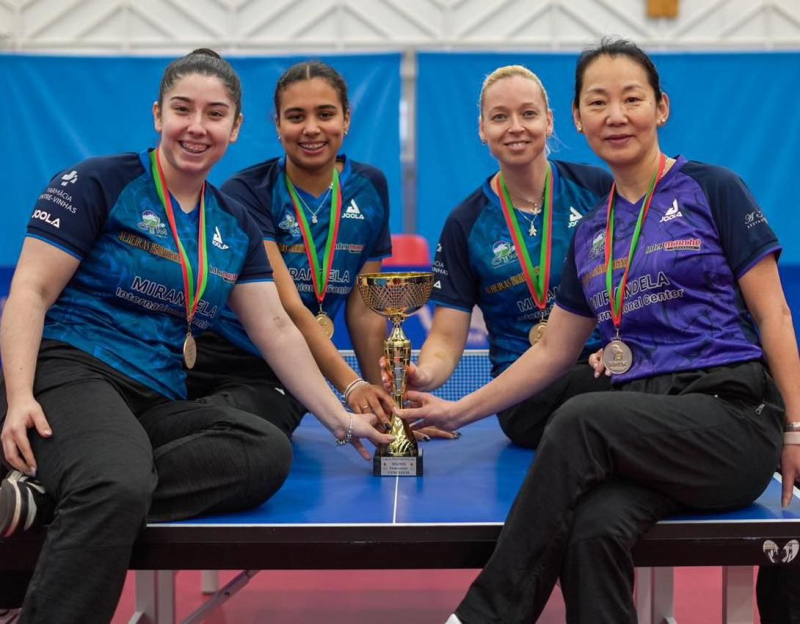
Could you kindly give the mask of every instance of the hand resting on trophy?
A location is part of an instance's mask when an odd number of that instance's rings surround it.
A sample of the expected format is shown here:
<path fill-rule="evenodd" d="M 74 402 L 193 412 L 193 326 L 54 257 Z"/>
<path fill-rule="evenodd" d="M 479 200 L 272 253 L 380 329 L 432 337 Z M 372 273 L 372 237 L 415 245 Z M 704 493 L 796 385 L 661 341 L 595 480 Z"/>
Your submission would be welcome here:
<path fill-rule="evenodd" d="M 409 390 L 406 395 L 408 406 L 402 409 L 395 408 L 395 415 L 410 425 L 411 429 L 414 433 L 431 429 L 444 432 L 454 432 L 455 435 L 459 435 L 456 430 L 472 422 L 471 420 L 463 420 L 450 409 L 456 404 L 440 398 L 432 394 L 424 392 Z"/>
<path fill-rule="evenodd" d="M 424 369 L 411 362 L 405 368 L 406 378 L 406 391 L 422 392 L 430 390 L 430 381 Z M 432 439 L 445 439 L 454 440 L 460 438 L 461 434 L 456 431 L 443 429 L 433 426 L 428 426 L 417 429 L 412 428 L 416 439 L 420 441 L 428 441 Z M 390 393 L 394 385 L 394 373 L 388 365 L 386 358 L 380 358 L 381 377 L 385 390 Z M 412 407 L 419 406 L 406 395 L 405 406 Z"/>

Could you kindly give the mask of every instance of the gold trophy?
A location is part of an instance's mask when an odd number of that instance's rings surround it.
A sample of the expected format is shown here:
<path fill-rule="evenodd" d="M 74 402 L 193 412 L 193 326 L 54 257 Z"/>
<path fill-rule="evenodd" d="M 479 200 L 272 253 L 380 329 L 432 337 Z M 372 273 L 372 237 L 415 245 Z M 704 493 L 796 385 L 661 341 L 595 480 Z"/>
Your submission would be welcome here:
<path fill-rule="evenodd" d="M 392 381 L 392 394 L 395 405 L 403 408 L 406 391 L 406 369 L 411 360 L 411 343 L 402 330 L 402 322 L 425 304 L 430 296 L 433 285 L 433 272 L 410 272 L 406 273 L 375 273 L 358 275 L 357 282 L 359 291 L 367 306 L 372 310 L 391 319 L 393 326 L 390 336 L 384 341 L 384 352 Z M 420 476 L 424 473 L 422 452 L 408 424 L 401 419 L 393 416 L 390 433 L 394 436 L 394 441 L 387 445 L 381 445 L 375 452 L 373 463 L 373 476 Z"/>

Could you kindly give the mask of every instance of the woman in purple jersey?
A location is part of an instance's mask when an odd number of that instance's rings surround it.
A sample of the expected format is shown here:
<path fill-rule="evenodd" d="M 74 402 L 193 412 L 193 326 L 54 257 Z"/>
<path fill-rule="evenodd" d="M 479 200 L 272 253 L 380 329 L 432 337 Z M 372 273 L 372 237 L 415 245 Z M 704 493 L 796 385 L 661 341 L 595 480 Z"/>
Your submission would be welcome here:
<path fill-rule="evenodd" d="M 538 617 L 559 579 L 570 623 L 634 623 L 632 549 L 641 535 L 660 518 L 683 509 L 725 510 L 748 505 L 763 492 L 780 457 L 783 468 L 783 504 L 791 499 L 791 485 L 800 468 L 800 365 L 792 323 L 777 272 L 778 242 L 741 179 L 726 169 L 662 155 L 657 130 L 669 119 L 669 103 L 651 59 L 635 45 L 623 40 L 604 40 L 599 47 L 584 52 L 578 60 L 573 108 L 575 125 L 614 173 L 615 185 L 608 198 L 578 226 L 545 337 L 491 383 L 454 404 L 423 394 L 410 394 L 422 407 L 401 412 L 417 426 L 433 424 L 445 429 L 456 429 L 540 391 L 570 367 L 596 324 L 605 340 L 604 366 L 611 369 L 614 391 L 585 394 L 568 401 L 554 413 L 501 534 L 495 552 L 448 623 L 527 623 Z"/>
<path fill-rule="evenodd" d="M 611 186 L 610 175 L 597 168 L 548 160 L 547 142 L 555 128 L 546 90 L 537 75 L 525 67 L 517 65 L 498 68 L 485 78 L 479 98 L 479 134 L 499 164 L 499 171 L 450 214 L 441 235 L 434 264 L 437 283 L 430 300 L 436 305 L 432 328 L 421 349 L 418 363 L 409 365 L 407 383 L 410 390 L 432 391 L 448 381 L 462 356 L 469 331 L 473 306 L 478 305 L 489 330 L 493 376 L 501 371 L 543 333 L 554 298 L 548 295 L 558 289 L 561 263 L 576 225 Z M 564 400 L 582 393 L 608 390 L 608 380 L 594 378 L 585 358 L 542 392 L 498 412 L 498 420 L 507 437 L 521 446 L 536 449 L 550 415 Z M 529 248 L 534 276 L 529 280 L 522 253 L 507 268 L 491 266 L 491 246 L 496 236 L 472 243 L 473 229 L 482 227 Z M 492 284 L 515 277 L 526 276 L 526 282 L 490 295 Z M 555 250 L 551 267 L 540 259 L 542 251 Z M 501 186 L 507 190 L 511 211 L 504 209 Z M 554 205 L 565 214 L 549 218 Z M 535 303 L 523 313 L 517 310 L 528 301 Z M 568 179 L 553 189 L 553 179 Z M 513 210 L 518 223 L 508 222 Z M 383 383 L 390 384 L 387 372 Z"/>
<path fill-rule="evenodd" d="M 281 306 L 257 227 L 241 208 L 205 182 L 209 172 L 236 139 L 242 122 L 240 80 L 231 66 L 211 50 L 198 50 L 168 65 L 152 112 L 160 141 L 156 150 L 87 160 L 57 180 L 69 181 L 74 204 L 67 209 L 42 193 L 30 223 L 2 319 L 0 338 L 4 368 L 1 407 L 3 460 L 12 467 L 0 486 L 0 537 L 5 538 L 51 523 L 20 612 L 0 615 L 24 623 L 95 624 L 111 621 L 123 585 L 133 543 L 146 520 L 173 521 L 205 513 L 236 511 L 261 504 L 280 488 L 288 473 L 293 452 L 285 435 L 263 419 L 230 407 L 174 399 L 184 396 L 182 361 L 191 368 L 196 354 L 193 332 L 229 302 L 261 352 L 292 392 L 308 405 L 341 445 L 353 444 L 366 460 L 370 457 L 358 437 L 384 444 L 392 438 L 375 431 L 376 416 L 348 414 L 326 385 L 302 337 Z M 143 287 L 136 296 L 126 292 L 131 280 L 158 285 L 160 293 L 175 293 L 169 305 Z M 19 606 L 20 598 L 7 595 L 23 583 L 0 583 L 0 611 Z M 208 244 L 218 233 L 241 244 L 218 250 Z M 154 368 L 174 386 L 159 386 L 160 380 L 147 375 Z M 49 215 L 46 224 L 36 217 L 44 210 Z"/>

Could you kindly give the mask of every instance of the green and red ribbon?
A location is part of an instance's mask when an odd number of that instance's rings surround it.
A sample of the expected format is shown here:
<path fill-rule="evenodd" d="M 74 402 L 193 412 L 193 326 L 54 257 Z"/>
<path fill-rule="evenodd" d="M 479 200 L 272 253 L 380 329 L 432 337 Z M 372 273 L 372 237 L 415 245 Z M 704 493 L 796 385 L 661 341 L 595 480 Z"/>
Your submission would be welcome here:
<path fill-rule="evenodd" d="M 663 174 L 666 163 L 666 156 L 661 153 L 658 170 L 653 174 L 647 193 L 645 194 L 631 241 L 626 266 L 616 294 L 613 285 L 613 249 L 616 182 L 612 185 L 609 195 L 607 211 L 607 220 L 605 245 L 606 285 L 609 297 L 612 320 L 616 329 L 619 330 L 623 313 L 626 288 L 628 281 L 631 264 L 638 245 L 642 230 L 644 221 L 649 211 L 656 187 Z"/>
<path fill-rule="evenodd" d="M 553 202 L 551 165 L 548 161 L 545 175 L 543 209 L 543 223 L 542 240 L 540 246 L 540 260 L 538 274 L 534 277 L 534 269 L 516 213 L 503 177 L 502 172 L 497 175 L 497 190 L 504 216 L 517 252 L 526 282 L 534 302 L 540 310 L 544 310 L 547 305 L 551 265 Z"/>
<path fill-rule="evenodd" d="M 165 209 L 172 232 L 179 254 L 179 258 L 183 276 L 187 322 L 191 325 L 208 282 L 208 263 L 205 210 L 205 198 L 206 184 L 204 180 L 201 191 L 199 212 L 197 280 L 195 286 L 193 271 L 186 251 L 180 239 L 169 192 L 161 165 L 159 148 L 150 151 L 151 169 L 158 196 Z"/>
<path fill-rule="evenodd" d="M 341 218 L 342 197 L 338 171 L 334 166 L 332 177 L 330 207 L 330 217 L 327 237 L 322 259 L 320 259 L 308 221 L 300 203 L 295 187 L 287 174 L 285 178 L 287 187 L 291 196 L 305 245 L 306 254 L 311 268 L 311 276 L 316 297 L 321 309 L 329 281 L 333 263 Z"/>

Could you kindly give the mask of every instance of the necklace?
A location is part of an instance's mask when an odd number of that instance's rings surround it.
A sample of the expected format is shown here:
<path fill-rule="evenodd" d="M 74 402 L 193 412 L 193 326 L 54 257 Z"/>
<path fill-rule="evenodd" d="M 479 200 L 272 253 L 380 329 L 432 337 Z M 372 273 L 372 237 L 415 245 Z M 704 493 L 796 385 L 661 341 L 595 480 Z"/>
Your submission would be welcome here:
<path fill-rule="evenodd" d="M 311 216 L 311 223 L 314 224 L 318 223 L 318 219 L 317 215 L 320 211 L 326 200 L 331 192 L 332 184 L 327 190 L 320 200 L 315 210 L 311 210 L 311 209 L 300 194 L 298 192 L 298 198 L 305 209 Z"/>
<path fill-rule="evenodd" d="M 527 220 L 529 224 L 528 235 L 534 237 L 538 235 L 538 231 L 536 227 L 536 220 L 538 215 L 541 211 L 541 209 L 537 210 L 530 211 L 530 212 L 522 209 L 518 209 L 519 213 Z"/>
<path fill-rule="evenodd" d="M 513 193 L 510 193 L 516 207 L 520 208 L 519 204 L 521 203 L 526 204 L 530 206 L 530 212 L 535 215 L 542 211 L 542 205 L 543 195 L 538 201 L 524 198 L 520 196 Z"/>
<path fill-rule="evenodd" d="M 539 201 L 527 199 L 512 193 L 509 193 L 511 197 L 514 201 L 514 205 L 529 223 L 528 236 L 537 236 L 538 232 L 535 224 L 537 216 L 541 213 L 543 204 L 543 196 Z M 528 204 L 530 208 L 524 208 L 518 204 Z"/>

